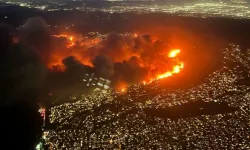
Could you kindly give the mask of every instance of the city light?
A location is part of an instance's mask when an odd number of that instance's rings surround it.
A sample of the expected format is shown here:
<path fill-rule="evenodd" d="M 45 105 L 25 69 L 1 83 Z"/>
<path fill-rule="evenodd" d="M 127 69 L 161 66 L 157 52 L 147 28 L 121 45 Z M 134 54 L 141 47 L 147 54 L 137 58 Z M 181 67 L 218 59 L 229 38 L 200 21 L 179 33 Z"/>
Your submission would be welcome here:
<path fill-rule="evenodd" d="M 201 83 L 186 89 L 181 89 L 171 90 L 159 86 L 157 82 L 153 82 L 146 84 L 138 84 L 131 86 L 126 89 L 126 93 L 122 94 L 110 90 L 105 93 L 94 93 L 88 96 L 83 95 L 78 101 L 71 103 L 65 103 L 57 106 L 51 107 L 50 123 L 58 124 L 57 130 L 49 130 L 47 136 L 47 142 L 53 149 L 59 149 L 63 146 L 68 148 L 77 147 L 85 148 L 89 147 L 102 148 L 118 148 L 122 145 L 129 149 L 151 147 L 156 144 L 167 149 L 183 149 L 185 144 L 187 149 L 192 149 L 194 146 L 199 149 L 205 149 L 210 146 L 216 149 L 226 148 L 235 149 L 239 147 L 242 149 L 249 149 L 249 145 L 246 137 L 248 137 L 246 124 L 249 120 L 249 116 L 246 112 L 250 112 L 248 104 L 250 98 L 249 87 L 242 84 L 236 84 L 236 80 L 241 80 L 245 73 L 236 70 L 237 66 L 243 67 L 242 70 L 246 69 L 250 70 L 250 57 L 241 53 L 239 46 L 232 44 L 224 50 L 223 66 L 213 72 Z M 227 113 L 208 114 L 196 116 L 180 117 L 177 120 L 174 116 L 158 117 L 166 114 L 160 112 L 157 117 L 155 111 L 160 110 L 169 109 L 175 106 L 182 110 L 182 106 L 191 102 L 196 102 L 201 100 L 206 103 L 213 102 L 216 104 L 223 103 L 235 110 Z M 184 63 L 180 63 L 179 68 L 183 68 Z M 65 145 L 59 146 L 58 142 L 63 142 Z M 66 141 L 75 141 L 73 145 Z M 201 113 L 205 108 L 198 109 Z M 150 109 L 155 113 L 146 112 Z M 142 142 L 141 146 L 136 141 Z M 165 76 L 170 76 L 170 72 Z M 234 95 L 230 95 L 230 90 Z M 212 109 L 221 109 L 216 107 Z M 178 69 L 173 69 L 177 72 Z"/>

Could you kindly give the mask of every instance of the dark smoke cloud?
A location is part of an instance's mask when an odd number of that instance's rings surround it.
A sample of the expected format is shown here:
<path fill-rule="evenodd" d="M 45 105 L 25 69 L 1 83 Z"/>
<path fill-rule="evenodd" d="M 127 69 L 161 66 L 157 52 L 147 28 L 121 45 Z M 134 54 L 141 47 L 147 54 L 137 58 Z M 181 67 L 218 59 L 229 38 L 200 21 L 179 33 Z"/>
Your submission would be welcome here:
<path fill-rule="evenodd" d="M 96 55 L 94 58 L 95 61 L 93 62 L 95 69 L 99 72 L 101 76 L 111 78 L 114 84 L 121 82 L 125 82 L 126 84 L 130 84 L 134 83 L 139 82 L 144 78 L 149 75 L 149 71 L 150 69 L 144 66 L 143 67 L 140 65 L 148 65 L 156 63 L 155 60 L 160 60 L 156 58 L 159 57 L 157 54 L 164 50 L 163 47 L 164 43 L 159 41 L 153 42 L 153 39 L 148 35 L 132 36 L 126 36 L 113 32 L 108 34 L 106 38 L 102 40 L 102 41 L 94 51 L 102 54 L 100 58 L 100 55 Z"/>
<path fill-rule="evenodd" d="M 111 32 L 113 33 L 108 34 L 106 39 L 101 42 L 100 45 L 101 45 L 101 49 L 99 51 L 104 54 L 111 58 L 114 62 L 120 62 L 124 60 L 125 59 L 129 59 L 127 58 L 131 57 L 131 54 L 134 53 L 132 47 L 133 49 L 134 44 L 134 40 L 131 38 L 125 37 L 121 35 L 114 32 Z"/>
<path fill-rule="evenodd" d="M 0 34 L 1 32 L 0 37 L 1 41 L 0 39 L 1 54 L 0 52 L 1 56 L 5 55 L 5 54 L 7 50 L 10 46 L 12 41 L 11 32 L 12 32 L 11 29 L 7 24 L 1 23 L 0 26 Z"/>
<path fill-rule="evenodd" d="M 0 35 L 1 39 L 0 46 L 1 53 L 0 55 L 1 59 L 0 68 L 1 71 L 0 76 L 0 93 L 1 97 L 0 102 L 0 115 L 1 121 L 0 128 L 2 129 L 0 142 L 3 147 L 9 145 L 15 141 L 15 145 L 12 146 L 12 149 L 33 149 L 37 140 L 39 140 L 41 122 L 39 122 L 40 117 L 38 113 L 38 98 L 44 83 L 45 73 L 45 68 L 41 62 L 39 56 L 34 49 L 30 47 L 23 38 L 19 43 L 14 42 L 13 33 L 17 34 L 14 29 L 12 29 L 8 26 L 0 26 Z"/>
<path fill-rule="evenodd" d="M 67 70 L 77 69 L 78 70 L 80 68 L 82 68 L 83 64 L 74 57 L 72 56 L 70 56 L 62 60 L 63 63 Z"/>
<path fill-rule="evenodd" d="M 28 91 L 32 91 L 30 95 L 34 94 L 38 96 L 39 91 L 42 89 L 44 82 L 46 71 L 45 72 L 45 67 L 40 62 L 40 60 L 38 56 L 34 51 L 34 50 L 20 43 L 19 44 L 11 46 L 12 47 L 8 50 L 4 64 L 0 64 L 5 66 L 3 70 L 2 68 L 1 86 L 4 92 L 4 97 L 8 97 L 7 99 L 3 99 L 1 100 L 6 100 L 7 103 L 18 100 L 25 95 Z M 21 99 L 31 103 L 36 104 L 36 97 L 33 98 L 35 99 Z"/>
<path fill-rule="evenodd" d="M 144 79 L 149 75 L 150 68 L 144 67 L 137 66 L 139 65 L 133 62 L 140 61 L 136 58 L 138 57 L 133 57 L 128 61 L 124 61 L 121 63 L 119 62 L 114 64 L 114 68 L 115 72 L 113 77 L 112 79 L 114 83 L 112 84 L 115 86 L 120 83 L 132 84 L 140 82 Z"/>
<path fill-rule="evenodd" d="M 95 57 L 93 61 L 93 63 L 94 67 L 99 75 L 103 77 L 108 78 L 112 77 L 114 73 L 114 68 L 112 60 L 108 57 L 104 55 L 99 55 Z"/>
<path fill-rule="evenodd" d="M 162 66 L 166 65 L 166 62 L 161 62 L 161 54 L 167 50 L 164 42 L 158 40 L 154 40 L 151 36 L 146 34 L 140 35 L 128 35 L 118 34 L 114 32 L 109 33 L 102 38 L 96 37 L 98 42 L 95 44 L 90 46 L 91 39 L 87 39 L 82 36 L 75 37 L 74 46 L 70 47 L 67 46 L 70 42 L 68 38 L 63 36 L 57 37 L 53 36 L 52 32 L 46 22 L 39 17 L 28 19 L 23 28 L 20 29 L 23 40 L 36 49 L 44 62 L 53 66 L 53 71 L 59 71 L 62 64 L 67 75 L 67 81 L 70 78 L 78 78 L 77 76 L 82 76 L 83 74 L 95 72 L 99 76 L 113 80 L 113 86 L 121 82 L 128 84 L 139 82 L 146 78 L 150 73 L 150 66 Z"/>
<path fill-rule="evenodd" d="M 114 86 L 120 82 L 128 84 L 136 83 L 140 82 L 147 77 L 150 73 L 150 68 L 149 66 L 153 65 L 164 66 L 166 62 L 160 62 L 162 52 L 166 52 L 165 43 L 159 40 L 155 40 L 149 35 L 124 35 L 111 32 L 103 37 L 102 39 L 98 39 L 99 42 L 91 46 L 81 43 L 88 43 L 92 39 L 83 39 L 82 37 L 78 37 L 75 39 L 82 39 L 79 41 L 77 41 L 73 47 L 67 48 L 65 45 L 69 44 L 67 37 L 59 36 L 61 37 L 55 37 L 54 41 L 54 48 L 57 44 L 57 48 L 53 49 L 51 53 L 53 53 L 56 58 L 60 57 L 67 72 L 72 72 L 71 75 L 75 74 L 76 72 L 84 74 L 84 73 L 88 73 L 89 69 L 82 69 L 90 64 L 95 73 L 99 76 L 113 80 L 112 81 Z M 84 63 L 88 62 L 88 64 Z"/>
<path fill-rule="evenodd" d="M 36 49 L 41 56 L 43 62 L 47 62 L 49 58 L 50 53 L 52 50 L 52 39 L 51 37 L 52 33 L 48 25 L 42 18 L 38 17 L 34 17 L 34 18 L 29 19 L 20 30 L 22 40 L 29 43 L 29 45 Z"/>
<path fill-rule="evenodd" d="M 5 43 L 0 45 L 3 53 L 1 53 L 1 62 L 0 66 L 1 70 L 1 78 L 0 76 L 1 84 L 0 82 L 1 88 L 2 96 L 6 98 L 1 99 L 1 102 L 5 104 L 14 102 L 17 100 L 19 101 L 29 90 L 38 92 L 42 87 L 44 82 L 45 76 L 46 71 L 44 65 L 40 62 L 40 58 L 39 56 L 34 49 L 33 49 L 22 40 L 21 42 L 17 43 L 12 42 L 14 30 L 7 26 L 1 26 L 0 28 L 1 32 L 0 35 L 4 37 L 3 40 Z M 25 98 L 27 99 L 21 99 L 31 103 L 36 104 L 36 99 L 31 99 Z"/>
<path fill-rule="evenodd" d="M 136 69 L 140 67 L 139 65 L 143 63 L 142 62 L 137 56 L 132 56 L 128 61 L 128 62 L 132 67 Z"/>

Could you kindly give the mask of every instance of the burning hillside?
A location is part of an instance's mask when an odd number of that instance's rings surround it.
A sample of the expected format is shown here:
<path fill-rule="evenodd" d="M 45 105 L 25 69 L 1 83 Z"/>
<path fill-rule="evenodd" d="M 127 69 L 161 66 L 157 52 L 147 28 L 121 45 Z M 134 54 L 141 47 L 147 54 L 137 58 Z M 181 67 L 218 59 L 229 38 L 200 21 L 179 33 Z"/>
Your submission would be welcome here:
<path fill-rule="evenodd" d="M 184 65 L 184 64 L 181 60 L 181 50 L 169 47 L 170 43 L 160 40 L 147 34 L 127 33 L 120 34 L 113 32 L 106 34 L 102 34 L 91 32 L 85 35 L 68 33 L 58 34 L 54 34 L 46 23 L 40 18 L 33 18 L 28 20 L 21 31 L 25 40 L 33 47 L 35 48 L 40 55 L 43 61 L 52 72 L 66 73 L 67 81 L 77 77 L 78 82 L 80 77 L 87 73 L 93 73 L 98 76 L 108 79 L 112 81 L 112 86 L 116 88 L 120 85 L 128 85 L 138 83 L 149 83 L 155 80 L 169 77 L 180 72 Z M 61 80 L 65 82 L 65 78 Z"/>
<path fill-rule="evenodd" d="M 180 72 L 184 65 L 184 63 L 178 57 L 181 51 L 178 49 L 171 49 L 162 41 L 153 39 L 149 35 L 127 34 L 110 33 L 106 35 L 101 35 L 97 34 L 93 36 L 76 36 L 64 34 L 60 35 L 53 35 L 53 39 L 58 45 L 51 53 L 48 63 L 48 67 L 53 70 L 58 70 L 62 71 L 69 69 L 65 63 L 65 59 L 72 56 L 77 63 L 83 66 L 89 66 L 100 76 L 110 79 L 115 82 L 122 82 L 128 84 L 141 82 L 146 83 L 150 82 L 154 80 L 169 77 Z"/>

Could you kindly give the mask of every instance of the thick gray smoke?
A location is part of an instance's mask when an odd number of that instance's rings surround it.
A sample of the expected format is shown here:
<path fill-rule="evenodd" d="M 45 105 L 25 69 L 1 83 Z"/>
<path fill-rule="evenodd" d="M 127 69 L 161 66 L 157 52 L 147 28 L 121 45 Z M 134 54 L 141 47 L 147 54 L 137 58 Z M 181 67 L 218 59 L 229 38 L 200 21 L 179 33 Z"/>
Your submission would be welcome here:
<path fill-rule="evenodd" d="M 99 55 L 95 57 L 93 61 L 93 64 L 98 74 L 103 77 L 107 78 L 111 78 L 113 76 L 114 72 L 114 68 L 112 60 L 110 60 L 110 58 L 104 55 Z"/>
<path fill-rule="evenodd" d="M 0 105 L 10 105 L 18 101 L 25 101 L 33 105 L 37 104 L 36 103 L 36 99 L 40 90 L 43 86 L 46 72 L 44 65 L 40 61 L 40 57 L 32 47 L 23 40 L 19 41 L 19 43 L 15 43 L 13 40 L 13 36 L 14 30 L 7 26 L 0 26 L 1 33 L 0 31 L 1 36 L 6 37 L 2 39 L 7 43 L 5 43 L 0 45 L 0 47 L 3 53 L 1 53 L 1 61 L 0 65 L 1 73 L 0 81 L 1 91 L 1 96 L 3 97 Z M 26 95 L 29 93 L 29 96 Z"/>
<path fill-rule="evenodd" d="M 166 67 L 166 62 L 162 55 L 166 50 L 165 44 L 161 41 L 153 39 L 150 35 L 118 34 L 114 32 L 107 34 L 102 37 L 86 38 L 83 36 L 77 36 L 70 40 L 70 38 L 64 35 L 54 36 L 46 22 L 38 17 L 29 20 L 25 23 L 24 27 L 20 29 L 23 40 L 28 42 L 31 46 L 35 48 L 45 63 L 49 64 L 53 71 L 58 71 L 61 64 L 65 69 L 63 73 L 67 73 L 67 81 L 70 78 L 77 78 L 77 74 L 81 76 L 86 73 L 90 73 L 94 72 L 98 76 L 110 79 L 115 86 L 121 82 L 128 84 L 140 82 L 150 75 L 152 71 L 157 71 L 157 67 L 151 67 L 153 66 Z M 96 40 L 96 44 L 89 44 Z M 87 67 L 89 64 L 92 68 Z M 73 42 L 73 44 L 69 43 Z"/>
<path fill-rule="evenodd" d="M 35 17 L 28 20 L 27 21 L 21 29 L 20 27 L 21 39 L 24 40 L 26 42 L 35 49 L 36 49 L 39 54 L 41 55 L 42 61 L 46 63 L 48 61 L 50 53 L 52 50 L 52 36 L 51 38 L 52 33 L 48 25 L 43 19 L 39 17 Z"/>

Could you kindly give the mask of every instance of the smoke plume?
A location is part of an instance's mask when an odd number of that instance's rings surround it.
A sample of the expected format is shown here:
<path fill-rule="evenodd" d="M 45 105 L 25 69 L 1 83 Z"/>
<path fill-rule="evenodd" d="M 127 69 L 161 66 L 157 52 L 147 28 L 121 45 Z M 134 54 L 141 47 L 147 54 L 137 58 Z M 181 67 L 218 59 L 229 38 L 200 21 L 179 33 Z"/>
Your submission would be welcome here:
<path fill-rule="evenodd" d="M 178 59 L 174 58 L 175 59 L 168 58 L 168 53 L 170 50 L 165 42 L 156 39 L 147 34 L 124 33 L 120 34 L 113 32 L 104 35 L 98 34 L 91 35 L 89 34 L 84 35 L 74 34 L 53 34 L 46 22 L 40 18 L 32 18 L 25 23 L 24 27 L 20 29 L 23 39 L 35 48 L 43 59 L 42 60 L 46 63 L 48 68 L 53 71 L 66 72 L 70 77 L 67 78 L 76 78 L 77 74 L 81 76 L 86 73 L 94 73 L 98 76 L 105 78 L 110 79 L 115 87 L 122 82 L 127 85 L 144 81 L 149 81 L 159 76 L 159 74 L 164 74 L 168 70 L 172 70 L 174 65 L 180 65 Z"/>

